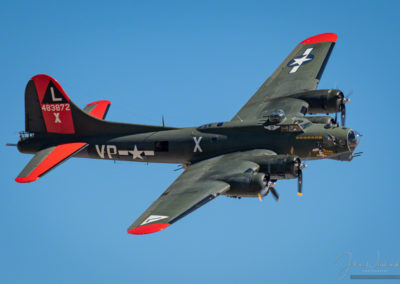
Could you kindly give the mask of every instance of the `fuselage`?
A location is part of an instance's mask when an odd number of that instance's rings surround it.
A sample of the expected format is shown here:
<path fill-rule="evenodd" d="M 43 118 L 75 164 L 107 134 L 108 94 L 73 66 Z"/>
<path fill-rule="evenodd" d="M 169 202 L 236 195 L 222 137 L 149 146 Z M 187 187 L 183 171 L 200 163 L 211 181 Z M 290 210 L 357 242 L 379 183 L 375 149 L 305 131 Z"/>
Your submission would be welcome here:
<path fill-rule="evenodd" d="M 267 149 L 279 154 L 293 154 L 298 156 L 303 160 L 330 158 L 350 151 L 348 143 L 348 136 L 352 129 L 335 126 L 328 128 L 322 124 L 316 124 L 308 123 L 307 127 L 299 129 L 292 129 L 281 127 L 271 130 L 261 124 L 253 123 L 224 122 L 208 124 L 198 127 L 192 127 L 136 134 L 110 135 L 79 137 L 64 135 L 58 135 L 42 138 L 36 136 L 21 140 L 18 145 L 20 151 L 26 153 L 34 153 L 45 146 L 58 145 L 61 141 L 70 142 L 78 141 L 88 143 L 87 147 L 77 153 L 74 157 L 156 163 L 176 163 L 186 165 L 215 156 L 238 151 L 243 151 L 255 149 Z M 330 138 L 334 140 L 333 144 Z"/>

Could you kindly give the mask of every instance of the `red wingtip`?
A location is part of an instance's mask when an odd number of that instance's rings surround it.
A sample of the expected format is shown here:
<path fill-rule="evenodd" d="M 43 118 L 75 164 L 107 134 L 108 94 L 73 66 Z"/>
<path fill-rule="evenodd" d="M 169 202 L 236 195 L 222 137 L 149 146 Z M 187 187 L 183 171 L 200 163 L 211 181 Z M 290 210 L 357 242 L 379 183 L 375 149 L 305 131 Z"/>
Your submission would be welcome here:
<path fill-rule="evenodd" d="M 32 177 L 29 176 L 25 177 L 20 177 L 15 179 L 16 182 L 21 183 L 27 183 L 35 181 L 39 179 L 39 177 Z"/>
<path fill-rule="evenodd" d="M 160 223 L 156 224 L 152 224 L 140 226 L 134 229 L 126 231 L 130 234 L 135 234 L 137 235 L 154 233 L 164 229 L 168 227 L 171 224 Z"/>
<path fill-rule="evenodd" d="M 301 42 L 301 44 L 311 44 L 325 42 L 336 42 L 338 37 L 335 33 L 325 33 L 317 35 L 316 35 L 306 39 Z"/>

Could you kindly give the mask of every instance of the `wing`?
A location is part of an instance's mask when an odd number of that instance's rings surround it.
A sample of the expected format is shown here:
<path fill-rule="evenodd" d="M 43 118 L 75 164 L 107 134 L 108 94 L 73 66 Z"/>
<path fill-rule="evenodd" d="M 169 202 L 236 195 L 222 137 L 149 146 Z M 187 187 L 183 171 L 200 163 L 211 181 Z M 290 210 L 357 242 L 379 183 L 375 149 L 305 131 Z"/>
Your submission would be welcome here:
<path fill-rule="evenodd" d="M 246 160 L 246 152 L 237 152 L 232 154 L 223 155 L 199 162 L 188 167 L 168 189 L 128 228 L 128 233 L 133 234 L 145 234 L 157 232 L 167 227 L 205 204 L 231 188 L 228 183 L 221 181 L 225 176 L 243 173 L 249 170 L 258 171 L 259 165 L 253 162 Z M 269 155 L 276 153 L 266 150 L 257 150 Z"/>
<path fill-rule="evenodd" d="M 315 90 L 319 82 L 332 50 L 337 39 L 337 35 L 332 33 L 326 33 L 311 37 L 303 41 L 296 47 L 276 70 L 263 84 L 235 116 L 232 120 L 256 120 L 273 108 L 270 105 L 282 100 L 283 110 L 287 113 L 293 112 L 298 113 L 302 113 L 302 108 L 308 105 L 304 101 L 292 98 L 283 98 L 295 93 L 310 90 Z"/>

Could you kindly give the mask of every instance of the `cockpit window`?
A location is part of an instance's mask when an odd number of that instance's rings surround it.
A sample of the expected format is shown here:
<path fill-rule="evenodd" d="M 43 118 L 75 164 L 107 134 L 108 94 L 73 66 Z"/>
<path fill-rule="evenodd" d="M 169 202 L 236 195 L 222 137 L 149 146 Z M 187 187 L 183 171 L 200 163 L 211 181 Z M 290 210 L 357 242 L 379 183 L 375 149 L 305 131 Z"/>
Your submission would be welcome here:
<path fill-rule="evenodd" d="M 335 145 L 335 137 L 331 135 L 324 135 L 323 138 L 323 145 L 326 147 L 331 147 Z"/>

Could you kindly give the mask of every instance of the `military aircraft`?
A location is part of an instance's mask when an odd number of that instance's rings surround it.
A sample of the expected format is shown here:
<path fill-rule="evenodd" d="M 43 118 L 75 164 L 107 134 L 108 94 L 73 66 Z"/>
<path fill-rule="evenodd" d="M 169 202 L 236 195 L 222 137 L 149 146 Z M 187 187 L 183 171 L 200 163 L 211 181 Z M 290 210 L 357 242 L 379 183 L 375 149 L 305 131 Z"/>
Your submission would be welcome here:
<path fill-rule="evenodd" d="M 305 166 L 302 161 L 328 158 L 343 161 L 350 161 L 355 156 L 354 151 L 359 143 L 361 135 L 345 126 L 346 105 L 349 101 L 339 89 L 316 90 L 318 84 L 338 36 L 333 33 L 323 33 L 300 42 L 284 61 L 230 121 L 205 124 L 201 126 L 181 128 L 112 122 L 104 120 L 110 105 L 109 101 L 103 100 L 88 104 L 83 110 L 74 104 L 58 82 L 48 75 L 35 75 L 27 84 L 25 94 L 25 131 L 20 133 L 20 140 L 16 145 L 21 153 L 35 154 L 15 180 L 20 183 L 33 182 L 63 162 L 72 157 L 130 161 L 152 163 L 180 163 L 184 171 L 168 188 L 127 230 L 132 234 L 148 234 L 164 229 L 220 195 L 231 197 L 256 197 L 260 199 L 269 194 L 279 201 L 279 196 L 275 187 L 277 180 L 298 178 L 298 194 L 302 195 L 302 170 Z M 328 114 L 341 112 L 341 126 Z M 319 116 L 308 114 L 325 114 Z"/>

